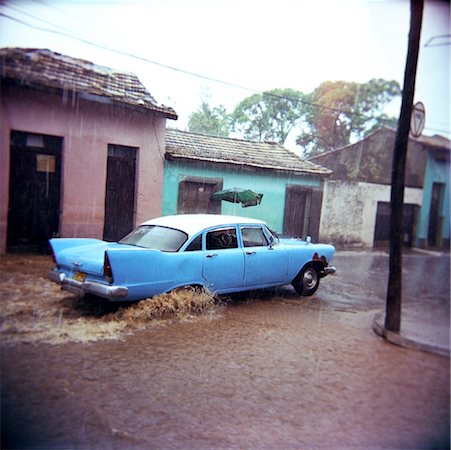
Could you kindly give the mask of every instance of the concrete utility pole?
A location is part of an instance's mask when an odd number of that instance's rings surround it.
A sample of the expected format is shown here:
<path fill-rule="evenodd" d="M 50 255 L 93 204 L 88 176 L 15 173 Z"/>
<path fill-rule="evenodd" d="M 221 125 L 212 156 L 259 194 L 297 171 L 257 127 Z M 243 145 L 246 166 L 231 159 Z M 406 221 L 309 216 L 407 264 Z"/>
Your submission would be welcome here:
<path fill-rule="evenodd" d="M 411 0 L 411 15 L 407 57 L 405 69 L 402 102 L 393 154 L 391 192 L 390 242 L 390 255 L 388 289 L 386 303 L 385 329 L 399 334 L 401 322 L 402 276 L 403 217 L 404 190 L 405 184 L 405 170 L 407 150 L 415 86 L 416 75 L 423 11 L 423 0 Z"/>

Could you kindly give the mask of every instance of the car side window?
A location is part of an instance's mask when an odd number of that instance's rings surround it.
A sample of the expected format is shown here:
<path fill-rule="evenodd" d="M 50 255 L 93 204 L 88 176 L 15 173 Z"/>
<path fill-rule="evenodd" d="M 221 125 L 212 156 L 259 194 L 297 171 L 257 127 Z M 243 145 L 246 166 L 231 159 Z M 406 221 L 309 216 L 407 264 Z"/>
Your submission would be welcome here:
<path fill-rule="evenodd" d="M 187 247 L 185 250 L 185 252 L 193 251 L 197 251 L 202 250 L 202 234 L 201 234 L 195 238 Z"/>
<path fill-rule="evenodd" d="M 206 250 L 215 250 L 237 248 L 238 246 L 235 228 L 225 228 L 208 232 L 206 236 Z"/>
<path fill-rule="evenodd" d="M 242 231 L 243 245 L 245 247 L 268 246 L 269 244 L 265 235 L 263 231 L 260 227 L 244 227 L 240 230 Z"/>

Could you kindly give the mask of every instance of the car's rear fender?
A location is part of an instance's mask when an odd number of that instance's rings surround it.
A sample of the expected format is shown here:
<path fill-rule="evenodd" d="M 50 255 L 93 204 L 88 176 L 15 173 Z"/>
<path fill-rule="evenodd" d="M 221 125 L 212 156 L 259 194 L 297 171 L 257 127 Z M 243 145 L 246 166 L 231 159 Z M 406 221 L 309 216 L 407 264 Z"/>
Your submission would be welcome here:
<path fill-rule="evenodd" d="M 137 289 L 139 290 L 147 288 L 151 291 L 155 291 L 166 292 L 175 288 L 188 285 L 204 285 L 204 280 L 200 277 L 202 273 L 203 256 L 201 252 L 181 252 L 169 253 L 151 249 L 135 248 L 126 247 L 122 249 L 118 248 L 108 249 L 107 253 L 113 276 L 114 284 L 124 285 L 128 287 L 131 293 Z"/>
<path fill-rule="evenodd" d="M 62 270 L 68 271 L 68 274 L 75 271 L 79 271 L 99 277 L 103 275 L 104 258 L 105 252 L 109 247 L 118 245 L 119 244 L 102 241 L 97 239 L 63 238 L 56 238 L 49 241 L 51 248 L 54 261 L 57 267 Z"/>

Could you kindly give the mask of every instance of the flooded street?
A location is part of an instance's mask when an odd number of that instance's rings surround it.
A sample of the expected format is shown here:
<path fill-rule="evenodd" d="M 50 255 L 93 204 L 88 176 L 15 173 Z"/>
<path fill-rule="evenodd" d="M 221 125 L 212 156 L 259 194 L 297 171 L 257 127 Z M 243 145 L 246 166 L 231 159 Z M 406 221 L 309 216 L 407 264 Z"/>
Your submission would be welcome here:
<path fill-rule="evenodd" d="M 382 252 L 339 252 L 334 261 L 338 271 L 337 276 L 324 278 L 316 296 L 300 298 L 289 288 L 260 292 L 237 299 L 225 299 L 209 306 L 205 299 L 202 308 L 169 315 L 148 315 L 146 320 L 136 319 L 137 304 L 118 311 L 117 307 L 95 306 L 78 302 L 43 279 L 51 263 L 47 257 L 30 257 L 25 264 L 23 258 L 11 255 L 1 258 L 2 335 L 2 448 L 106 449 L 193 448 L 449 448 L 449 358 L 395 346 L 378 337 L 371 329 L 374 314 L 385 308 L 388 256 Z M 427 321 L 449 329 L 449 257 L 409 252 L 404 259 L 404 304 L 412 306 L 410 314 L 424 314 L 426 302 Z M 140 314 L 149 312 L 147 306 L 141 306 Z"/>

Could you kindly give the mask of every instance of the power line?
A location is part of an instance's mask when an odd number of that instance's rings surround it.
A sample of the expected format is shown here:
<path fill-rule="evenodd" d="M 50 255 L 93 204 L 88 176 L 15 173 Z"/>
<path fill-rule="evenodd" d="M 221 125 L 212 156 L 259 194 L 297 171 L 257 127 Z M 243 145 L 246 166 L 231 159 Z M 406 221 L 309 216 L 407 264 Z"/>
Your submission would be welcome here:
<path fill-rule="evenodd" d="M 59 31 L 28 23 L 24 21 L 1 12 L 0 15 L 29 27 L 42 31 L 48 32 L 82 42 L 89 45 L 141 61 L 181 73 L 239 89 L 276 98 L 303 104 L 309 106 L 334 112 L 347 114 L 353 116 L 359 116 L 369 119 L 376 118 L 359 113 L 323 105 L 287 96 L 284 96 L 233 83 L 183 69 L 155 61 L 121 50 L 109 46 L 105 44 L 95 42 L 69 33 L 61 27 L 34 15 L 19 10 L 21 9 L 11 8 L 34 19 L 45 23 L 52 26 L 57 26 L 65 31 Z M 383 122 L 390 120 L 378 119 Z"/>
<path fill-rule="evenodd" d="M 0 11 L 0 16 L 2 16 L 26 26 L 36 29 L 40 31 L 48 32 L 75 40 L 99 48 L 115 53 L 135 59 L 174 71 L 197 77 L 203 79 L 241 89 L 257 93 L 263 93 L 261 91 L 215 78 L 169 65 L 155 61 L 118 49 L 113 48 L 108 45 L 94 42 L 82 37 L 78 37 L 71 34 L 66 31 L 60 31 L 42 27 L 43 26 L 28 23 L 22 20 L 4 13 Z M 37 20 L 43 20 L 29 14 L 27 14 Z"/>
<path fill-rule="evenodd" d="M 1 12 L 0 15 L 23 25 L 37 30 L 51 33 L 81 42 L 91 46 L 105 50 L 164 68 L 170 70 L 209 81 L 259 94 L 263 94 L 272 97 L 302 104 L 316 108 L 331 111 L 337 113 L 343 113 L 353 116 L 364 117 L 368 119 L 377 119 L 374 117 L 370 117 L 360 113 L 350 111 L 318 104 L 304 100 L 275 94 L 222 80 L 212 77 L 151 60 L 147 58 L 118 49 L 112 47 L 105 44 L 94 42 L 85 38 L 77 36 L 68 32 L 61 27 L 50 22 L 35 16 L 29 13 L 25 13 L 16 8 L 12 8 L 34 19 L 62 29 L 63 31 L 48 28 L 38 25 L 32 24 L 20 19 Z M 383 122 L 388 120 L 380 119 Z"/>

